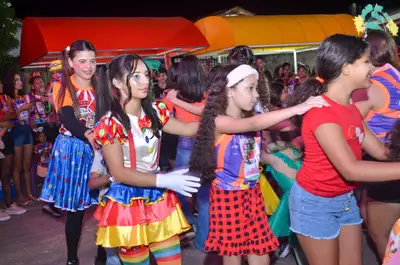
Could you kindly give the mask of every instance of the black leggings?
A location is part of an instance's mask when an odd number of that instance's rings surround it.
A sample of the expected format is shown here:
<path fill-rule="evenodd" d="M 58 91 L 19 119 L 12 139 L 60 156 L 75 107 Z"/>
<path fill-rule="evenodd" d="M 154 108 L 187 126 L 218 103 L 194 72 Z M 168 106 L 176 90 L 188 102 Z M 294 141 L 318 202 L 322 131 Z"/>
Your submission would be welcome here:
<path fill-rule="evenodd" d="M 68 212 L 67 217 L 65 229 L 65 232 L 67 245 L 68 261 L 70 262 L 78 260 L 78 247 L 81 234 L 82 231 L 83 219 L 85 211 L 79 211 L 75 212 Z"/>

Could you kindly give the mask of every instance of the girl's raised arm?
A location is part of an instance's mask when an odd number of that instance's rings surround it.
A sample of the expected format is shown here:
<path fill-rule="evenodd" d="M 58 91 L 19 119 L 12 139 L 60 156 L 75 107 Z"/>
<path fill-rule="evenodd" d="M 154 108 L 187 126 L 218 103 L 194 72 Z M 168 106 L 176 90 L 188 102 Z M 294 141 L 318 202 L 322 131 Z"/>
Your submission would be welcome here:
<path fill-rule="evenodd" d="M 327 102 L 320 96 L 315 97 L 311 97 L 304 102 L 298 105 L 288 108 L 256 115 L 252 117 L 248 118 L 244 118 L 236 119 L 232 117 L 223 115 L 218 116 L 215 120 L 216 131 L 222 134 L 229 134 L 242 133 L 262 130 L 270 127 L 282 121 L 290 118 L 296 115 L 302 115 L 312 108 L 320 108 L 325 106 L 329 106 Z"/>
<path fill-rule="evenodd" d="M 187 123 L 180 121 L 173 117 L 169 117 L 169 118 L 168 122 L 164 125 L 163 130 L 165 132 L 176 135 L 190 137 L 195 136 L 196 133 L 199 127 L 199 122 L 193 122 Z"/>

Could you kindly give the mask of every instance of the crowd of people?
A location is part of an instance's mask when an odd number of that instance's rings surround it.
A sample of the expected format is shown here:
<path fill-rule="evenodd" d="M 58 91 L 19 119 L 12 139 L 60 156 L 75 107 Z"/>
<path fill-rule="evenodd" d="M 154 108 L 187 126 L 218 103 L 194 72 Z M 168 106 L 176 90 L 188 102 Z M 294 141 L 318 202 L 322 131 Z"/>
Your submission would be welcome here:
<path fill-rule="evenodd" d="M 98 221 L 96 264 L 119 265 L 148 265 L 152 256 L 158 265 L 181 265 L 181 247 L 192 241 L 198 249 L 220 257 L 223 264 L 240 265 L 244 259 L 251 265 L 269 264 L 272 256 L 285 257 L 291 247 L 302 248 L 310 265 L 362 265 L 362 223 L 375 243 L 378 257 L 385 264 L 395 264 L 397 247 L 400 243 L 398 189 L 400 163 L 399 132 L 400 64 L 394 39 L 384 31 L 369 31 L 366 38 L 336 34 L 323 41 L 318 49 L 313 73 L 306 65 L 298 65 L 296 76 L 289 62 L 276 67 L 273 76 L 265 67 L 265 57 L 255 57 L 248 46 L 237 46 L 229 52 L 227 65 L 217 65 L 206 73 L 196 56 L 185 56 L 178 65 L 167 70 L 151 64 L 137 55 L 118 55 L 105 66 L 96 66 L 96 49 L 89 41 L 77 40 L 62 51 L 62 60 L 51 67 L 53 81 L 45 88 L 41 74 L 34 73 L 29 81 L 32 91 L 25 94 L 20 76 L 14 73 L 5 79 L 1 99 L 0 135 L 4 143 L 2 163 L 2 184 L 6 209 L 0 212 L 0 220 L 4 221 L 14 214 L 25 214 L 23 206 L 39 200 L 32 195 L 31 184 L 32 153 L 37 156 L 37 186 L 41 188 L 40 199 L 46 212 L 56 217 L 64 216 L 59 210 L 66 211 L 67 265 L 79 264 L 78 249 L 85 210 L 98 203 L 95 216 Z M 12 202 L 11 179 L 16 191 L 16 201 Z M 24 179 L 26 195 L 20 188 Z"/>

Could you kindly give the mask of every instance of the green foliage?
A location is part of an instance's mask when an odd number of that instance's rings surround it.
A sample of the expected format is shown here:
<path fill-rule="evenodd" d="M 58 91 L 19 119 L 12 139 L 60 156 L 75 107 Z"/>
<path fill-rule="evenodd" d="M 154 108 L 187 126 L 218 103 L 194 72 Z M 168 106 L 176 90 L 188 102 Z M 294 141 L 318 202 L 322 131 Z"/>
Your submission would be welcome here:
<path fill-rule="evenodd" d="M 18 72 L 20 71 L 19 62 L 19 57 L 13 57 L 9 55 L 0 55 L 0 78 L 3 78 L 6 73 L 9 72 Z"/>
<path fill-rule="evenodd" d="M 10 70 L 15 70 L 16 66 L 14 63 L 18 60 L 8 55 L 10 51 L 18 47 L 19 41 L 17 36 L 17 32 L 18 26 L 15 20 L 15 12 L 13 8 L 11 8 L 11 3 L 6 0 L 0 0 L 0 61 L 0 67 L 1 71 L 4 71 L 6 67 Z"/>

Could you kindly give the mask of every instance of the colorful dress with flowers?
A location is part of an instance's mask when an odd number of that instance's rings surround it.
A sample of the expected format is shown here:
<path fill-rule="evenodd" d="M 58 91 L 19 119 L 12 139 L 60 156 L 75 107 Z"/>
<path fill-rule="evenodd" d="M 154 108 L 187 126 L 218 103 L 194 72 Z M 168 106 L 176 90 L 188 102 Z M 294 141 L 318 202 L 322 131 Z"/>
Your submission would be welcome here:
<path fill-rule="evenodd" d="M 389 241 L 387 246 L 383 263 L 383 265 L 389 264 L 390 261 L 395 255 L 398 251 L 400 247 L 400 219 L 398 219 L 398 220 L 394 225 L 391 232 L 389 237 Z"/>
<path fill-rule="evenodd" d="M 140 246 L 146 246 L 154 242 L 161 242 L 190 229 L 189 225 L 184 216 L 178 199 L 174 192 L 167 189 L 135 187 L 113 182 L 104 196 L 95 214 L 95 218 L 99 221 L 96 244 L 108 248 L 122 247 L 129 248 Z M 128 133 L 119 121 L 109 114 L 103 117 L 94 127 L 94 136 L 98 143 L 103 146 L 109 144 L 119 143 L 123 146 L 124 165 L 142 172 L 157 173 L 159 168 L 158 164 L 161 139 L 152 135 L 150 119 L 142 112 L 142 117 L 129 116 L 131 124 L 131 129 Z M 168 109 L 164 103 L 156 103 L 154 107 L 163 125 L 167 123 L 169 116 Z"/>
<path fill-rule="evenodd" d="M 45 97 L 38 95 L 35 94 L 34 97 L 35 101 L 34 108 L 34 112 L 31 113 L 31 115 L 36 124 L 39 125 L 45 124 L 49 122 L 49 115 L 50 115 L 52 111 L 52 107 L 48 101 L 49 100 L 45 100 Z"/>
<path fill-rule="evenodd" d="M 28 93 L 23 96 L 21 95 L 14 99 L 13 104 L 15 110 L 17 110 L 23 106 L 23 105 L 28 104 L 34 99 L 34 97 L 32 93 Z M 30 115 L 31 115 L 36 112 L 35 111 L 32 107 L 32 109 L 23 111 L 22 110 L 15 121 L 16 124 L 19 125 L 23 126 L 24 125 L 29 125 Z"/>

